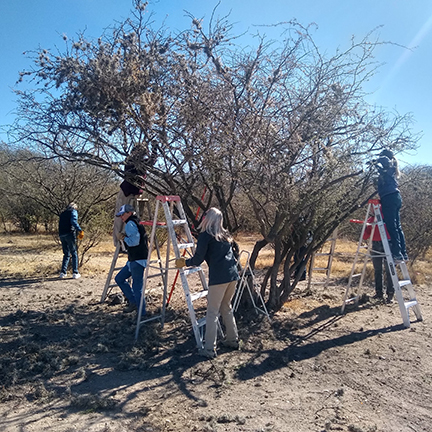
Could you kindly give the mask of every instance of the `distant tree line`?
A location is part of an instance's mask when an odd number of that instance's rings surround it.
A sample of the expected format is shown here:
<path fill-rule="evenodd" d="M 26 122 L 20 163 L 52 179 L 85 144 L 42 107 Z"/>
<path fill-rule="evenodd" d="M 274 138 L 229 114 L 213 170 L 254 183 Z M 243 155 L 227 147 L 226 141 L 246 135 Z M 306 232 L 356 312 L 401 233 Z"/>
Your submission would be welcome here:
<path fill-rule="evenodd" d="M 149 195 L 180 194 L 192 225 L 197 226 L 196 208 L 220 207 L 231 232 L 248 227 L 262 233 L 252 253 L 252 267 L 266 244 L 274 247 L 274 261 L 262 282 L 262 292 L 267 294 L 269 307 L 277 309 L 285 302 L 301 277 L 292 278 L 295 266 L 321 246 L 337 226 L 373 195 L 372 172 L 365 163 L 384 147 L 397 152 L 414 148 L 419 137 L 411 131 L 412 117 L 372 106 L 365 101 L 364 83 L 378 70 L 374 52 L 381 43 L 371 34 L 357 41 L 354 37 L 346 48 L 329 55 L 320 52 L 307 28 L 295 22 L 280 25 L 281 38 L 273 42 L 257 34 L 255 46 L 241 46 L 241 38 L 233 34 L 233 26 L 227 18 L 216 19 L 216 11 L 208 24 L 190 14 L 191 27 L 175 34 L 164 28 L 155 28 L 146 3 L 137 0 L 129 18 L 109 29 L 98 40 L 89 40 L 83 33 L 73 40 L 65 39 L 64 51 L 37 50 L 29 69 L 20 73 L 20 81 L 31 81 L 31 89 L 17 90 L 19 101 L 17 120 L 9 132 L 16 146 L 45 158 L 49 168 L 49 161 L 56 160 L 56 167 L 78 167 L 104 171 L 101 178 L 112 179 L 115 174 L 125 178 L 124 161 L 135 154 L 135 165 L 147 174 L 146 189 Z M 156 156 L 148 165 L 148 155 Z"/>
<path fill-rule="evenodd" d="M 84 257 L 88 251 L 99 243 L 105 234 L 111 231 L 113 222 L 114 200 L 118 190 L 118 181 L 111 175 L 97 167 L 82 163 L 69 162 L 58 158 L 47 158 L 42 154 L 22 148 L 15 150 L 3 143 L 0 148 L 0 220 L 5 231 L 9 231 L 8 224 L 25 233 L 42 232 L 53 234 L 54 238 L 58 241 L 58 223 L 60 214 L 70 202 L 76 202 L 79 207 L 79 221 L 85 232 L 85 239 L 79 242 L 80 263 L 84 262 Z"/>

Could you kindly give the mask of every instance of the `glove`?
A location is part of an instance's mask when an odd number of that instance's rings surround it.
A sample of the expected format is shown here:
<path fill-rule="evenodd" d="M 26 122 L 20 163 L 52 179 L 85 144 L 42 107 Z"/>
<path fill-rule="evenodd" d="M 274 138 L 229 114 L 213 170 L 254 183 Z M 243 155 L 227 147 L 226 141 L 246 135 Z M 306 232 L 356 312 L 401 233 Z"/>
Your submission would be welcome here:
<path fill-rule="evenodd" d="M 186 265 L 186 261 L 185 258 L 182 257 L 175 260 L 175 267 L 177 268 L 181 268 L 185 266 Z"/>
<path fill-rule="evenodd" d="M 77 238 L 80 240 L 82 240 L 84 237 L 84 231 L 82 230 L 78 232 Z"/>
<path fill-rule="evenodd" d="M 117 239 L 120 241 L 122 241 L 126 236 L 126 234 L 121 232 L 120 232 L 116 234 Z"/>

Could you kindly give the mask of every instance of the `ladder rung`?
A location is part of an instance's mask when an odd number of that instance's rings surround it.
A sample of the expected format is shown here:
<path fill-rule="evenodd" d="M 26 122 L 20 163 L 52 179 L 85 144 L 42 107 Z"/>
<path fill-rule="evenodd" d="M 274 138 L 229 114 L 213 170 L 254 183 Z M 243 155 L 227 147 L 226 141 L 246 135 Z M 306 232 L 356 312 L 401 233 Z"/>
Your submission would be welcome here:
<path fill-rule="evenodd" d="M 156 274 L 148 275 L 147 278 L 150 279 L 156 277 L 162 277 L 163 275 L 161 272 L 160 274 Z"/>
<path fill-rule="evenodd" d="M 195 243 L 181 243 L 183 244 L 178 244 L 179 249 L 182 249 L 191 248 L 195 246 Z"/>
<path fill-rule="evenodd" d="M 142 221 L 140 224 L 142 225 L 149 226 L 153 226 L 153 221 Z M 166 223 L 164 222 L 156 222 L 156 226 L 162 227 L 166 227 Z"/>
<path fill-rule="evenodd" d="M 353 273 L 352 278 L 354 277 L 358 277 L 361 276 L 362 273 L 358 273 L 360 274 L 354 274 Z"/>
<path fill-rule="evenodd" d="M 399 282 L 399 286 L 402 287 L 406 286 L 411 284 L 411 280 L 407 279 L 408 280 L 400 280 Z"/>
<path fill-rule="evenodd" d="M 328 270 L 328 267 L 324 268 L 315 268 L 311 269 L 314 271 L 321 271 Z"/>
<path fill-rule="evenodd" d="M 145 319 L 140 321 L 139 324 L 140 325 L 145 323 L 151 321 L 158 319 L 162 317 L 162 315 L 158 314 L 160 315 L 158 315 L 148 318 Z"/>
<path fill-rule="evenodd" d="M 347 303 L 356 302 L 359 297 L 358 295 L 349 299 L 345 300 L 346 305 Z"/>
<path fill-rule="evenodd" d="M 204 290 L 199 292 L 191 294 L 191 300 L 194 301 L 196 300 L 204 297 L 207 296 L 208 292 L 207 290 Z"/>
<path fill-rule="evenodd" d="M 192 268 L 191 268 L 184 270 L 184 274 L 187 275 L 195 273 L 199 271 L 202 271 L 201 267 L 194 267 Z"/>
<path fill-rule="evenodd" d="M 404 303 L 406 308 L 407 309 L 411 307 L 416 306 L 418 303 L 416 299 L 409 301 Z"/>
<path fill-rule="evenodd" d="M 204 326 L 206 323 L 206 317 L 204 317 L 198 320 L 197 321 L 197 326 L 200 327 Z"/>
<path fill-rule="evenodd" d="M 187 221 L 186 220 L 178 219 L 179 220 L 174 220 L 172 221 L 174 226 L 185 225 L 187 224 Z"/>

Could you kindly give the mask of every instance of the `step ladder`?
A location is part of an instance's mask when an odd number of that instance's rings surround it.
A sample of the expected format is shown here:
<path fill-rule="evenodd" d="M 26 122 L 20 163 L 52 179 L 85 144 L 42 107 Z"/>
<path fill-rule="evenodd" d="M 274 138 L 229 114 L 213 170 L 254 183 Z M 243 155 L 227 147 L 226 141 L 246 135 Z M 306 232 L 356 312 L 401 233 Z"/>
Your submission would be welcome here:
<path fill-rule="evenodd" d="M 243 250 L 239 253 L 238 261 L 240 264 L 243 254 L 246 258 L 246 262 L 243 267 L 240 274 L 240 279 L 237 285 L 236 291 L 233 299 L 232 306 L 235 313 L 238 308 L 245 288 L 247 288 L 248 293 L 255 311 L 259 313 L 265 314 L 270 322 L 270 317 L 263 298 L 261 294 L 259 286 L 256 282 L 254 274 L 252 269 L 250 265 L 250 252 Z M 255 300 L 256 297 L 260 305 L 259 306 Z M 249 277 L 250 279 L 250 284 L 249 281 Z"/>
<path fill-rule="evenodd" d="M 332 265 L 335 252 L 336 242 L 337 241 L 338 229 L 336 228 L 333 232 L 331 237 L 325 242 L 330 244 L 330 248 L 328 252 L 323 252 L 322 247 L 320 252 L 317 252 L 312 255 L 309 267 L 308 282 L 307 289 L 309 290 L 312 284 L 316 285 L 320 284 L 327 288 L 330 278 Z M 324 267 L 315 267 L 315 258 L 322 256 L 328 257 L 327 261 L 327 265 Z M 320 282 L 316 281 L 312 282 L 313 272 L 325 272 L 325 280 Z"/>
<path fill-rule="evenodd" d="M 127 254 L 121 254 L 121 250 L 126 250 L 123 240 L 118 243 L 118 244 L 114 253 L 112 261 L 107 277 L 101 297 L 100 303 L 103 303 L 110 294 L 113 288 L 118 288 L 117 284 L 113 280 L 114 272 L 117 272 L 122 269 L 126 262 L 126 261 L 118 265 L 118 260 L 124 256 L 127 261 Z M 139 218 L 143 219 L 144 217 L 146 207 L 150 219 L 152 217 L 148 199 L 141 196 L 134 200 L 136 212 Z M 156 244 L 157 254 L 160 261 L 160 251 L 158 243 L 156 238 Z M 151 225 L 149 222 L 141 222 L 141 224 L 146 226 Z"/>
<path fill-rule="evenodd" d="M 177 269 L 172 262 L 181 257 L 181 251 L 185 250 L 191 257 L 195 252 L 195 243 L 191 233 L 183 207 L 179 196 L 173 196 L 157 196 L 150 238 L 149 253 L 149 260 L 154 248 L 158 229 L 164 229 L 168 231 L 166 254 L 166 258 L 164 267 L 154 266 L 154 262 L 150 261 L 145 270 L 143 287 L 146 287 L 150 277 L 155 276 L 163 272 L 165 275 L 164 285 L 163 304 L 161 314 L 162 326 L 164 321 L 166 304 L 168 279 L 169 270 L 179 271 L 180 277 L 196 342 L 198 349 L 203 348 L 203 329 L 205 325 L 205 316 L 198 321 L 194 307 L 194 302 L 207 296 L 208 292 L 208 287 L 202 267 L 183 268 Z M 144 301 L 145 290 L 144 288 L 138 312 L 135 340 L 137 340 L 140 328 L 147 320 L 141 320 L 142 308 Z M 189 286 L 188 277 L 193 274 L 198 275 L 201 289 L 192 293 Z M 164 218 L 163 222 L 158 221 L 159 214 L 162 207 Z M 174 255 L 171 259 L 171 249 Z M 156 274 L 150 274 L 156 270 Z M 220 325 L 218 330 L 221 332 Z"/>
<path fill-rule="evenodd" d="M 122 269 L 125 264 L 118 266 L 117 265 L 118 260 L 120 255 L 121 248 L 125 246 L 120 241 L 117 245 L 113 258 L 104 287 L 103 291 L 101 296 L 100 303 L 103 303 L 109 295 L 114 287 L 118 287 L 117 286 L 116 282 L 112 282 L 114 273 Z"/>
<path fill-rule="evenodd" d="M 368 259 L 372 257 L 372 254 L 378 254 L 371 249 L 374 230 L 378 228 L 383 246 L 384 253 L 379 255 L 386 258 L 395 292 L 395 296 L 398 303 L 404 326 L 408 328 L 410 327 L 409 309 L 412 308 L 416 316 L 417 320 L 422 321 L 422 315 L 409 274 L 406 263 L 402 262 L 398 264 L 402 278 L 400 280 L 391 251 L 380 207 L 380 201 L 376 199 L 369 200 L 365 219 L 364 218 L 361 234 L 344 298 L 341 313 L 343 313 L 347 304 L 353 303 L 358 304 L 360 296 L 359 294 L 349 299 L 353 278 L 360 277 L 359 287 L 361 288 L 363 283 L 366 266 Z M 374 218 L 366 252 L 362 252 L 363 247 L 363 238 L 366 227 L 368 224 L 368 220 L 372 215 Z M 363 267 L 361 273 L 355 274 L 356 265 L 360 257 L 363 257 Z M 402 288 L 406 289 L 408 296 L 408 301 L 405 300 Z"/>

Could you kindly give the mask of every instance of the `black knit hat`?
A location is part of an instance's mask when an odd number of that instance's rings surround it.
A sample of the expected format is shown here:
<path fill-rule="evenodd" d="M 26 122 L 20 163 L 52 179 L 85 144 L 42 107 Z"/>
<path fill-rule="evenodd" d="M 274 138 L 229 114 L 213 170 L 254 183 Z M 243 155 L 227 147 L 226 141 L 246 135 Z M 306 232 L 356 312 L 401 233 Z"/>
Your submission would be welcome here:
<path fill-rule="evenodd" d="M 385 156 L 389 158 L 389 159 L 393 159 L 394 158 L 394 154 L 391 150 L 387 149 L 384 149 L 380 154 L 380 156 Z"/>

